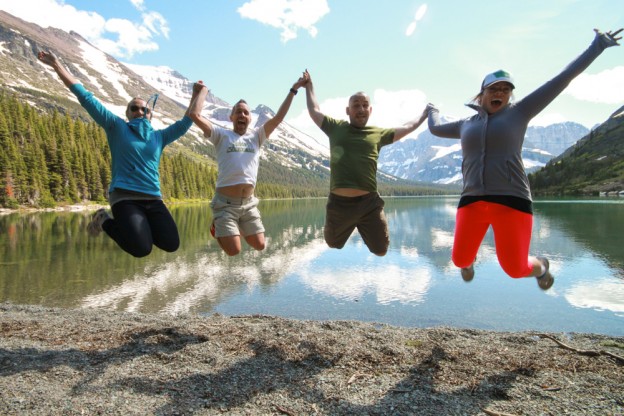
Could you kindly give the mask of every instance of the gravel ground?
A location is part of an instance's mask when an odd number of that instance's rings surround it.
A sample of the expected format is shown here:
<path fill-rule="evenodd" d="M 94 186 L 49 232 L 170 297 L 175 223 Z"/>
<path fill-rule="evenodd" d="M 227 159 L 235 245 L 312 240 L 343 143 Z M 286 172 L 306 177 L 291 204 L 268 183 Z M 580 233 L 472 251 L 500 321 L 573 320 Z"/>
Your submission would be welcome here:
<path fill-rule="evenodd" d="M 268 316 L 169 316 L 136 314 L 95 310 L 67 310 L 0 303 L 0 414 L 73 415 L 84 414 L 241 415 L 624 415 L 624 338 L 589 334 L 557 334 L 493 332 L 442 327 L 418 329 L 348 321 L 297 321 Z"/>

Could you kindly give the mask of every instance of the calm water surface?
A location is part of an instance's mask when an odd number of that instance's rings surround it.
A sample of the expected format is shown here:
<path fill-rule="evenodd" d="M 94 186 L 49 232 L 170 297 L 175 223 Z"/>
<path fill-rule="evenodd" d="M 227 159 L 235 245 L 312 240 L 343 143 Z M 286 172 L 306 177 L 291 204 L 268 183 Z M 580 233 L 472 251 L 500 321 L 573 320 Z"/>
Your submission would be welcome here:
<path fill-rule="evenodd" d="M 450 326 L 507 331 L 534 330 L 561 332 L 589 332 L 623 336 L 624 328 L 624 200 L 552 200 L 536 202 L 532 252 L 548 256 L 556 281 L 552 289 L 543 293 L 534 279 L 511 279 L 504 274 L 496 260 L 491 232 L 487 234 L 479 253 L 475 279 L 465 284 L 450 259 L 457 198 L 386 198 L 386 208 L 391 234 L 391 248 L 383 259 L 370 254 L 356 231 L 343 250 L 328 249 L 322 238 L 325 199 L 277 201 L 262 201 L 260 206 L 267 231 L 267 249 L 259 253 L 244 245 L 243 253 L 231 259 L 222 253 L 207 229 L 211 216 L 208 204 L 173 206 L 172 211 L 180 230 L 182 245 L 177 253 L 165 253 L 157 249 L 147 258 L 136 259 L 124 253 L 107 237 L 88 238 L 85 229 L 90 213 L 33 213 L 0 215 L 0 301 L 61 307 L 77 307 L 146 312 L 177 313 L 267 314 L 299 319 L 372 321 L 411 327 Z"/>

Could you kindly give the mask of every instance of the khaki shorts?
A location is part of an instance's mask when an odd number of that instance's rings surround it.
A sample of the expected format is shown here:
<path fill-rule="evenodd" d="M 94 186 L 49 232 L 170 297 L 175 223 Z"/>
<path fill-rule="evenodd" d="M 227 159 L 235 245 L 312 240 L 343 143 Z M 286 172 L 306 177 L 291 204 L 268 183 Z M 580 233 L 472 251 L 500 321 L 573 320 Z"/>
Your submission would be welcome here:
<path fill-rule="evenodd" d="M 248 236 L 262 233 L 265 231 L 258 208 L 259 200 L 254 196 L 247 198 L 232 198 L 216 193 L 210 204 L 213 214 L 213 221 L 215 228 L 215 238 L 241 235 Z"/>
<path fill-rule="evenodd" d="M 325 241 L 331 248 L 342 248 L 356 227 L 370 251 L 375 254 L 382 255 L 387 252 L 389 245 L 389 236 L 387 220 L 383 211 L 384 202 L 376 192 L 357 197 L 343 197 L 330 193 L 326 208 L 326 220 L 324 230 Z"/>

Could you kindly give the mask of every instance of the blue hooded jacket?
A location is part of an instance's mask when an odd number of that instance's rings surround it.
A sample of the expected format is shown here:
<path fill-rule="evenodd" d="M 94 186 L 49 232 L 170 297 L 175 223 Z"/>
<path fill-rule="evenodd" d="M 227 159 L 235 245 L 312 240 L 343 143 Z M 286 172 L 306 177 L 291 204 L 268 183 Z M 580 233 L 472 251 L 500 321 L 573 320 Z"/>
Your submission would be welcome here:
<path fill-rule="evenodd" d="M 112 164 L 112 179 L 109 189 L 109 194 L 116 188 L 161 197 L 159 173 L 159 165 L 162 152 L 164 147 L 184 135 L 192 125 L 192 119 L 186 116 L 164 129 L 155 131 L 147 118 L 138 118 L 127 122 L 107 109 L 88 91 L 80 84 L 73 84 L 70 89 L 76 96 L 81 104 L 99 126 L 105 130 L 111 154 Z"/>

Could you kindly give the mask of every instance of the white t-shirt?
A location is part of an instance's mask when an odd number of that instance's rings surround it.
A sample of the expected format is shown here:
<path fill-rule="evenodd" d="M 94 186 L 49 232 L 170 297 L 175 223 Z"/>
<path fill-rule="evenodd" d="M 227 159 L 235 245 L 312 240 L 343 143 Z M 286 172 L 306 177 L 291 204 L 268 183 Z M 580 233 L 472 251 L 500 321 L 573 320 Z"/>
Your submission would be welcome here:
<path fill-rule="evenodd" d="M 206 138 L 215 146 L 217 154 L 218 170 L 218 174 L 216 188 L 241 184 L 251 184 L 255 187 L 257 178 L 261 145 L 267 140 L 263 126 L 255 129 L 248 129 L 246 133 L 242 136 L 232 130 L 213 125 L 212 128 L 212 135 Z"/>

